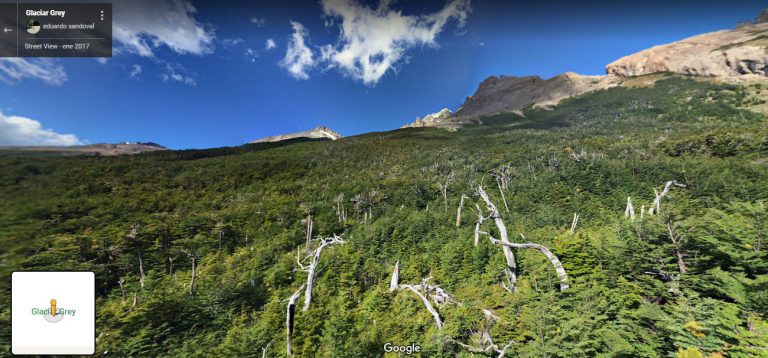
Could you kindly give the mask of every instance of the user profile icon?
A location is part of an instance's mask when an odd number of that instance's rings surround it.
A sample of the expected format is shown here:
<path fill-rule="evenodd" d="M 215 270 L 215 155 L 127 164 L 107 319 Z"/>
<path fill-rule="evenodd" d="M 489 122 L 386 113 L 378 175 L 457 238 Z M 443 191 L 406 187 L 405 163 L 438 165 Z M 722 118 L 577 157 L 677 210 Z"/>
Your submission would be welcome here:
<path fill-rule="evenodd" d="M 30 34 L 34 35 L 38 33 L 41 29 L 41 25 L 39 21 L 35 20 L 29 20 L 26 25 L 27 31 Z"/>

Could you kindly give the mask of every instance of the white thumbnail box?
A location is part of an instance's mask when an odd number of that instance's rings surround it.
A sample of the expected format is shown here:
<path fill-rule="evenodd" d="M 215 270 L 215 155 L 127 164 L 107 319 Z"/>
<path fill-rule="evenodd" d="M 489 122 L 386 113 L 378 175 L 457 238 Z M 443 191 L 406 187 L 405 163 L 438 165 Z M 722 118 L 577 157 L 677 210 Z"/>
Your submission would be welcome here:
<path fill-rule="evenodd" d="M 12 277 L 11 327 L 12 331 L 12 353 L 16 355 L 44 355 L 53 354 L 90 355 L 95 353 L 95 274 L 91 272 L 13 272 Z"/>

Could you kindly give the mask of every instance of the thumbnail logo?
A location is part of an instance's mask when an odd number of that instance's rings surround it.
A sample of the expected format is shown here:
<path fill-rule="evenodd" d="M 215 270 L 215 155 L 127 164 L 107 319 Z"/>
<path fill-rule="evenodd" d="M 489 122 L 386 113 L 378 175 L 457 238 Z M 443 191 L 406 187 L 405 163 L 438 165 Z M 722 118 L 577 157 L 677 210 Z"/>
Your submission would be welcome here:
<path fill-rule="evenodd" d="M 31 315 L 38 315 L 42 316 L 47 322 L 54 323 L 60 322 L 66 316 L 70 316 L 74 317 L 76 313 L 76 309 L 65 308 L 63 307 L 58 307 L 56 299 L 50 299 L 50 307 L 42 308 L 31 308 Z"/>
<path fill-rule="evenodd" d="M 41 29 L 41 25 L 39 21 L 30 19 L 32 20 L 28 21 L 26 26 L 27 30 L 28 33 L 33 35 L 38 33 Z"/>

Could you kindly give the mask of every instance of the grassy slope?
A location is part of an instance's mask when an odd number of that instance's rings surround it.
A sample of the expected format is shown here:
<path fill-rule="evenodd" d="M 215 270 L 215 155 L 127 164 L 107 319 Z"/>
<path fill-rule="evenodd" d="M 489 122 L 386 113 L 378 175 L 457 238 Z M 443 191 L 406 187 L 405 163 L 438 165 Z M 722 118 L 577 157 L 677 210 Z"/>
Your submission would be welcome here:
<path fill-rule="evenodd" d="M 303 243 L 305 212 L 312 210 L 317 234 L 344 233 L 348 245 L 329 248 L 323 255 L 312 308 L 298 314 L 294 346 L 300 355 L 379 356 L 384 342 L 417 343 L 434 354 L 463 352 L 451 339 L 466 341 L 482 319 L 477 308 L 492 308 L 503 320 L 492 331 L 498 343 L 515 340 L 512 353 L 522 356 L 582 356 L 607 355 L 654 356 L 694 347 L 706 352 L 753 353 L 743 347 L 768 346 L 765 322 L 765 268 L 746 260 L 733 266 L 695 232 L 714 232 L 702 218 L 735 203 L 756 204 L 768 195 L 767 132 L 763 116 L 741 109 L 746 91 L 737 87 L 670 78 L 651 88 L 616 88 L 570 99 L 551 111 L 527 110 L 524 117 L 501 115 L 455 132 L 426 128 L 374 133 L 333 141 L 297 143 L 291 145 L 158 153 L 112 158 L 20 158 L 0 155 L 0 273 L 6 278 L 13 270 L 88 269 L 97 272 L 99 352 L 135 356 L 188 355 L 257 355 L 271 342 L 270 354 L 284 355 L 284 301 L 306 278 L 294 268 L 295 249 Z M 510 211 L 502 213 L 514 236 L 523 231 L 530 240 L 550 245 L 572 276 L 572 290 L 557 293 L 554 274 L 537 252 L 520 252 L 520 290 L 513 295 L 499 288 L 503 257 L 485 241 L 476 249 L 471 242 L 475 214 L 467 206 L 462 227 L 452 226 L 460 194 L 472 194 L 472 186 L 485 182 L 500 207 L 501 202 L 490 172 L 503 164 L 510 164 L 514 177 L 506 194 Z M 447 327 L 438 335 L 424 307 L 410 295 L 385 293 L 394 261 L 400 260 L 402 282 L 416 282 L 429 275 L 464 304 L 441 309 Z M 687 184 L 687 189 L 675 188 L 666 201 L 666 214 L 631 225 L 622 216 L 628 194 L 639 208 L 653 200 L 653 190 L 672 178 Z M 691 272 L 668 279 L 644 272 L 676 270 L 663 223 L 667 221 L 677 222 L 688 235 Z M 453 170 L 459 180 L 449 186 L 449 210 L 444 210 L 435 179 Z M 350 199 L 360 193 L 369 199 L 373 220 L 364 223 Z M 1 281 L 0 320 L 10 321 L 8 280 Z M 149 278 L 144 288 L 139 288 L 136 252 L 142 252 Z M 195 293 L 189 296 L 190 252 L 199 260 Z M 341 224 L 335 216 L 334 199 L 342 193 L 349 220 Z M 576 236 L 566 233 L 574 211 L 582 216 Z M 1 324 L 0 343 L 9 353 L 10 326 Z M 722 292 L 708 284 L 719 277 L 730 287 Z M 137 238 L 126 237 L 134 223 L 141 226 Z M 118 281 L 125 280 L 126 298 L 122 299 Z M 169 274 L 171 257 L 175 274 Z"/>

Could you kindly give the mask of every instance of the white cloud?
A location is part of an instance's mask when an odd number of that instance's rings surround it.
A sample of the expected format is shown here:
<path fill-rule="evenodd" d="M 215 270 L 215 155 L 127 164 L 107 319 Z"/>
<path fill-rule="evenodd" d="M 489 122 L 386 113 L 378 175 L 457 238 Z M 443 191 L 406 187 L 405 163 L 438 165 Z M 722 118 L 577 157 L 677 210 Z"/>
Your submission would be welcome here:
<path fill-rule="evenodd" d="M 471 0 L 451 0 L 439 11 L 423 15 L 405 15 L 399 10 L 392 9 L 390 1 L 381 0 L 377 9 L 359 3 L 355 0 L 322 0 L 321 3 L 327 26 L 332 26 L 340 19 L 340 35 L 336 45 L 325 45 L 320 48 L 321 56 L 317 61 L 313 59 L 311 50 L 304 45 L 304 38 L 307 34 L 301 24 L 293 23 L 294 33 L 283 64 L 294 77 L 305 79 L 309 77 L 305 70 L 321 62 L 332 68 L 336 68 L 349 77 L 369 85 L 375 85 L 388 71 L 393 70 L 404 61 L 407 50 L 417 46 L 437 46 L 437 38 L 451 19 L 456 20 L 458 28 L 463 28 L 471 11 Z"/>
<path fill-rule="evenodd" d="M 85 143 L 72 134 L 61 134 L 57 133 L 52 130 L 43 128 L 41 122 L 31 119 L 18 116 L 7 116 L 0 112 L 0 146 L 63 146 L 82 145 Z"/>
<path fill-rule="evenodd" d="M 250 48 L 247 48 L 244 53 L 246 60 L 252 63 L 255 63 L 259 55 L 257 51 Z"/>
<path fill-rule="evenodd" d="M 251 20 L 251 24 L 252 23 L 258 27 L 264 27 L 266 24 L 266 20 L 262 18 L 257 17 L 253 17 Z"/>
<path fill-rule="evenodd" d="M 286 69 L 294 78 L 304 80 L 309 79 L 309 75 L 307 71 L 316 65 L 314 56 L 312 51 L 305 43 L 305 38 L 309 33 L 303 25 L 295 21 L 291 21 L 291 25 L 294 31 L 287 45 L 287 51 L 280 65 Z"/>
<path fill-rule="evenodd" d="M 240 38 L 226 38 L 221 41 L 222 46 L 225 48 L 231 48 L 245 43 L 244 39 Z"/>
<path fill-rule="evenodd" d="M 40 80 L 47 84 L 57 86 L 63 85 L 67 80 L 67 75 L 63 67 L 52 60 L 48 59 L 3 58 L 0 61 L 0 81 L 12 84 L 20 81 L 26 78 L 32 78 Z"/>
<path fill-rule="evenodd" d="M 272 38 L 268 38 L 265 43 L 265 48 L 266 50 L 270 50 L 276 48 L 277 46 L 276 42 Z"/>
<path fill-rule="evenodd" d="M 182 65 L 178 63 L 166 63 L 166 72 L 161 75 L 162 80 L 165 82 L 171 81 L 180 83 L 191 86 L 196 86 L 197 84 L 196 80 L 191 76 L 189 74 L 186 68 Z"/>
<path fill-rule="evenodd" d="M 142 65 L 134 64 L 130 73 L 130 77 L 133 78 L 137 78 L 143 71 Z"/>
<path fill-rule="evenodd" d="M 211 46 L 214 36 L 213 31 L 205 28 L 194 16 L 197 10 L 186 0 L 132 0 L 115 2 L 114 12 L 113 38 L 130 52 L 147 57 L 154 56 L 153 50 L 161 46 L 165 46 L 180 54 L 185 54 L 189 53 L 198 55 L 207 54 L 212 51 Z"/>

